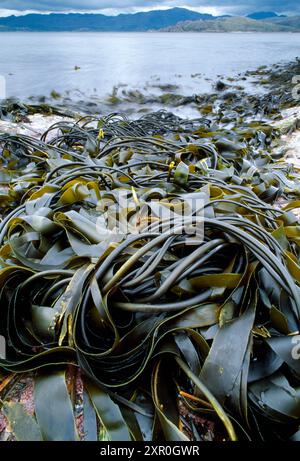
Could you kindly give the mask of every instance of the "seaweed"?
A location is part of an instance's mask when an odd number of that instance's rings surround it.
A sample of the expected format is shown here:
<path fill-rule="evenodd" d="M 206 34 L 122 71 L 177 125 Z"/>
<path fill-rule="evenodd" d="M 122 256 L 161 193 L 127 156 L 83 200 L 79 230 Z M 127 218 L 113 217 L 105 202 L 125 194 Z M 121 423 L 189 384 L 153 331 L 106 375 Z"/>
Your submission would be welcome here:
<path fill-rule="evenodd" d="M 4 414 L 14 423 L 12 429 L 18 440 L 79 440 L 74 401 L 69 390 L 66 372 L 70 365 L 81 370 L 84 396 L 83 412 L 87 439 L 116 440 L 285 440 L 298 438 L 300 418 L 299 382 L 299 328 L 300 302 L 299 221 L 293 211 L 299 207 L 299 170 L 282 162 L 282 155 L 273 153 L 281 133 L 268 121 L 278 117 L 283 97 L 270 95 L 264 98 L 248 97 L 247 104 L 228 96 L 232 100 L 198 118 L 186 120 L 164 111 L 147 114 L 135 121 L 117 113 L 103 117 L 90 115 L 54 124 L 38 139 L 27 136 L 0 134 L 1 183 L 4 187 L 0 204 L 3 218 L 0 224 L 0 335 L 7 337 L 7 356 L 0 359 L 3 380 L 0 389 Z M 27 416 L 23 408 L 10 402 L 4 389 L 25 373 L 33 373 L 35 413 Z M 12 107 L 13 116 L 32 108 Z M 96 432 L 96 420 L 100 421 L 100 431 Z"/>

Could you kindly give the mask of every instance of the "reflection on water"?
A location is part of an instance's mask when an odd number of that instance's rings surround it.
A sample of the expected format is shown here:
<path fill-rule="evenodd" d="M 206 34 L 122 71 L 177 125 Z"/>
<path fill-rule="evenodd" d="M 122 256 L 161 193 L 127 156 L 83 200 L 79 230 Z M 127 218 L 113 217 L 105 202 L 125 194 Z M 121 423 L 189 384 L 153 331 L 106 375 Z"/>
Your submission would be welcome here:
<path fill-rule="evenodd" d="M 210 91 L 215 80 L 242 73 L 249 69 L 254 69 L 261 65 L 268 65 L 283 60 L 290 60 L 296 57 L 300 47 L 300 34 L 236 33 L 225 34 L 215 33 L 189 33 L 178 34 L 156 33 L 1 33 L 0 64 L 0 75 L 5 75 L 7 82 L 7 95 L 25 98 L 31 95 L 49 95 L 52 90 L 60 93 L 68 90 L 79 97 L 96 94 L 101 97 L 112 92 L 114 86 L 120 85 L 124 91 L 134 89 L 155 94 L 175 91 L 183 95 L 190 95 Z M 247 88 L 254 79 L 250 77 L 241 83 Z M 164 89 L 159 86 L 167 84 L 173 85 Z"/>

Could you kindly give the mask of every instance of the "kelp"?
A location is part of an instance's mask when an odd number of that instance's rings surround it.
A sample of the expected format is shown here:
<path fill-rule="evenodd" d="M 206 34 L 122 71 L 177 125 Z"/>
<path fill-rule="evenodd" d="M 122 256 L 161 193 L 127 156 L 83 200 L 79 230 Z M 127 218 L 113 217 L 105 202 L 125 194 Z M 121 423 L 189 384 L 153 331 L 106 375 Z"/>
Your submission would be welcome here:
<path fill-rule="evenodd" d="M 76 112 L 64 107 L 57 107 L 52 104 L 40 101 L 31 103 L 26 102 L 26 103 L 13 98 L 8 99 L 0 101 L 0 120 L 9 121 L 9 122 L 18 123 L 22 122 L 29 123 L 30 121 L 29 117 L 36 114 L 47 115 L 57 115 L 65 117 L 74 117 L 76 114 Z"/>
<path fill-rule="evenodd" d="M 191 74 L 192 79 L 199 78 L 199 93 L 191 95 L 182 94 L 181 87 L 169 84 L 148 82 L 143 88 L 135 89 L 129 89 L 127 85 L 121 84 L 115 86 L 109 95 L 83 93 L 77 90 L 60 93 L 54 90 L 49 95 L 37 96 L 30 96 L 23 102 L 12 98 L 5 101 L 0 101 L 0 120 L 18 123 L 21 122 L 28 123 L 34 114 L 51 115 L 58 115 L 63 117 L 78 118 L 83 114 L 93 117 L 95 113 L 108 114 L 122 112 L 133 118 L 146 113 L 151 116 L 151 111 L 161 109 L 183 113 L 190 117 L 202 116 L 213 122 L 216 126 L 231 129 L 254 120 L 270 122 L 275 119 L 283 119 L 280 110 L 297 106 L 297 101 L 292 92 L 293 84 L 292 77 L 300 74 L 300 62 L 297 58 L 289 63 L 279 64 L 238 74 L 233 77 L 217 76 L 223 80 L 214 82 L 201 74 Z M 211 81 L 211 91 L 207 93 L 200 92 L 203 88 L 201 81 L 205 80 L 205 87 L 207 87 L 207 81 Z"/>
<path fill-rule="evenodd" d="M 21 405 L 9 402 L 9 396 L 2 395 L 3 410 L 18 440 L 79 440 L 79 436 L 66 371 L 69 365 L 80 368 L 83 374 L 85 440 L 207 440 L 207 431 L 201 421 L 214 429 L 208 433 L 217 440 L 245 440 L 294 439 L 298 437 L 300 420 L 299 331 L 300 298 L 299 221 L 292 211 L 299 206 L 299 172 L 272 152 L 278 133 L 265 121 L 244 122 L 228 130 L 206 117 L 187 121 L 166 112 L 157 112 L 132 120 L 117 114 L 106 117 L 85 116 L 73 121 L 62 121 L 49 128 L 39 140 L 24 136 L 0 135 L 2 181 L 0 237 L 0 332 L 7 340 L 7 357 L 0 360 L 4 383 L 21 374 L 31 372 L 34 376 L 35 416 L 26 415 Z M 286 205 L 279 207 L 278 198 Z"/>

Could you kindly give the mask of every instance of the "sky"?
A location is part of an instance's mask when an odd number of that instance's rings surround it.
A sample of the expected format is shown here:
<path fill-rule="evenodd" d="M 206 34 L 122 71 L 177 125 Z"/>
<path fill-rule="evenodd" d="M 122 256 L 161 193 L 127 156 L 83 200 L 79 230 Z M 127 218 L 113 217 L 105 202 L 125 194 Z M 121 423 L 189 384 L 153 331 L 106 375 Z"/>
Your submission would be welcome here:
<path fill-rule="evenodd" d="M 139 11 L 146 11 L 154 9 L 165 9 L 173 7 L 182 7 L 191 9 L 203 13 L 209 13 L 215 15 L 229 14 L 242 15 L 256 11 L 274 11 L 278 13 L 291 14 L 300 14 L 300 4 L 299 0 L 199 0 L 185 0 L 181 1 L 173 0 L 162 0 L 158 1 L 152 0 L 0 0 L 0 16 L 8 16 L 14 14 L 26 14 L 30 12 L 48 13 L 51 12 L 87 12 L 108 14 L 131 13 Z"/>

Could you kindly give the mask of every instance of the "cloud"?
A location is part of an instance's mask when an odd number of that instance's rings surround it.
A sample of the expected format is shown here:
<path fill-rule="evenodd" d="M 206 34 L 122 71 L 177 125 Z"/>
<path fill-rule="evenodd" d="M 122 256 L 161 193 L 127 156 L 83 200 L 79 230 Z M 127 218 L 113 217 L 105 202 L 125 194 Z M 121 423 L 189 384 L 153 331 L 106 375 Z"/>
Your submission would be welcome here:
<path fill-rule="evenodd" d="M 80 11 L 84 12 L 93 11 L 102 11 L 129 12 L 162 7 L 184 7 L 196 9 L 198 11 L 213 11 L 219 14 L 223 13 L 244 14 L 255 11 L 275 11 L 279 13 L 285 13 L 300 14 L 300 0 L 242 0 L 238 1 L 234 0 L 198 0 L 185 0 L 181 1 L 173 0 L 162 0 L 158 1 L 152 0 L 1 0 L 1 10 L 13 10 L 18 11 L 31 10 L 44 12 L 55 11 Z"/>

